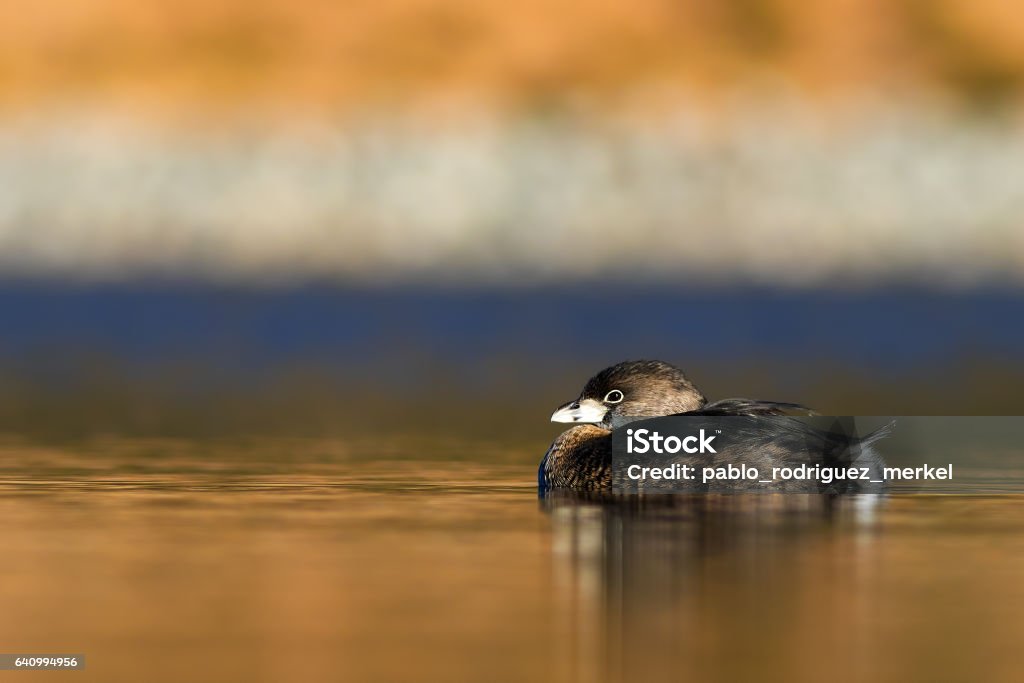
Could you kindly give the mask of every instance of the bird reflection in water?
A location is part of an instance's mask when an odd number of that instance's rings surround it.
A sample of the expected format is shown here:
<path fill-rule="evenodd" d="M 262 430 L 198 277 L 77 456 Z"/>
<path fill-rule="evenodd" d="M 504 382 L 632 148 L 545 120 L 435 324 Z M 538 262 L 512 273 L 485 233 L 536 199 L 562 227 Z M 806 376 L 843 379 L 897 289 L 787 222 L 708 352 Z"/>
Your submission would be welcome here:
<path fill-rule="evenodd" d="M 564 625 L 576 636 L 573 653 L 564 653 L 565 678 L 583 680 L 737 680 L 770 677 L 809 681 L 824 666 L 845 672 L 842 678 L 870 677 L 873 662 L 857 649 L 869 625 L 873 546 L 880 531 L 877 515 L 886 497 L 876 494 L 696 494 L 620 496 L 559 490 L 547 492 L 539 500 L 551 520 L 556 599 L 564 603 L 560 612 L 576 623 Z"/>

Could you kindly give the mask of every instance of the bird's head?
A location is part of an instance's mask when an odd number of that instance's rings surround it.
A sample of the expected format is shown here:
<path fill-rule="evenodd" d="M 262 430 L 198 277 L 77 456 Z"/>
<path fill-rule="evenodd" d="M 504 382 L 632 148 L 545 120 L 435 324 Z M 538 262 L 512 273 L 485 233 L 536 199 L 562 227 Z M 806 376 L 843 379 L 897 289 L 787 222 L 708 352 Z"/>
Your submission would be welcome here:
<path fill-rule="evenodd" d="M 678 367 L 659 361 L 627 361 L 602 370 L 587 382 L 578 398 L 559 407 L 550 417 L 553 422 L 582 424 L 590 422 L 611 430 L 632 420 L 669 415 L 699 409 L 707 400 Z"/>

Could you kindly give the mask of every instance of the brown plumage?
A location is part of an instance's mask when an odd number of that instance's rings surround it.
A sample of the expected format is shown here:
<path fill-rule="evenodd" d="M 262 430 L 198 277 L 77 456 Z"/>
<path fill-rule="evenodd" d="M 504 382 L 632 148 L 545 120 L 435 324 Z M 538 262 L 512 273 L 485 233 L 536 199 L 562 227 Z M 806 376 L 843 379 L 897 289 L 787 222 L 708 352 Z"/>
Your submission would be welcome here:
<path fill-rule="evenodd" d="M 587 424 L 573 427 L 559 435 L 550 446 L 542 461 L 539 477 L 539 485 L 543 488 L 566 488 L 584 491 L 607 490 L 611 488 L 612 444 L 610 430 Z"/>
<path fill-rule="evenodd" d="M 680 369 L 662 361 L 629 361 L 604 369 L 589 380 L 578 398 L 559 407 L 551 417 L 554 422 L 579 423 L 556 438 L 541 461 L 538 473 L 538 482 L 541 489 L 568 488 L 579 490 L 607 490 L 611 488 L 612 444 L 612 430 L 633 420 L 672 415 L 714 416 L 740 416 L 783 415 L 791 413 L 815 414 L 807 408 L 798 404 L 739 399 L 728 399 L 710 403 Z"/>

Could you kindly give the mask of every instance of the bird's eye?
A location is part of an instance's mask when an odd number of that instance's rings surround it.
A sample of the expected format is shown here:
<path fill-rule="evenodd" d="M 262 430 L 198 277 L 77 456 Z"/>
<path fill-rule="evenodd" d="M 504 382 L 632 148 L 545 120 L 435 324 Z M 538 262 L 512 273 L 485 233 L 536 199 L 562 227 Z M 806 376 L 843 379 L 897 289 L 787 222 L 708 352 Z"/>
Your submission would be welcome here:
<path fill-rule="evenodd" d="M 604 398 L 604 403 L 615 404 L 619 403 L 623 400 L 624 396 L 622 392 L 618 390 L 611 390 Z"/>

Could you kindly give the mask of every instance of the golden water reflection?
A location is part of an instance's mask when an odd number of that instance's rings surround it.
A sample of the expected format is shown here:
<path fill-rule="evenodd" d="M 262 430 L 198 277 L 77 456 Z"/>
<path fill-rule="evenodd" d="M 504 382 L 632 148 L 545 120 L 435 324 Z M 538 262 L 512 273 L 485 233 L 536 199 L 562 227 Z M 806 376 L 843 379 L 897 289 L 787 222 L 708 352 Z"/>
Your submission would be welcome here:
<path fill-rule="evenodd" d="M 0 652 L 84 652 L 86 671 L 30 674 L 38 680 L 156 681 L 403 680 L 822 680 L 1018 680 L 1024 633 L 1024 497 L 915 496 L 824 501 L 815 497 L 712 497 L 619 503 L 562 497 L 537 500 L 532 466 L 514 462 L 483 465 L 470 461 L 357 459 L 341 449 L 318 458 L 238 458 L 237 454 L 145 455 L 141 445 L 122 444 L 115 449 L 5 447 L 0 472 L 0 509 L 6 550 L 0 562 Z"/>

